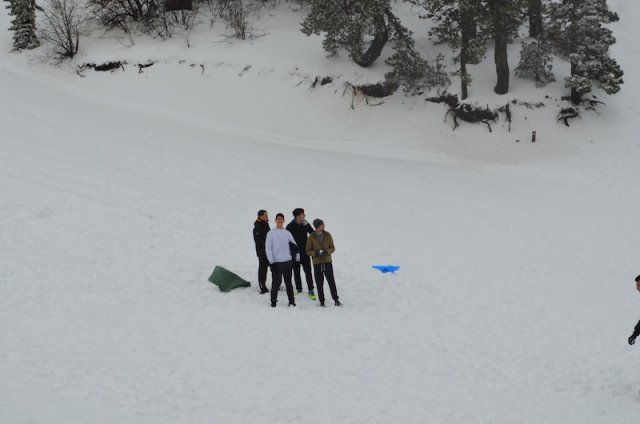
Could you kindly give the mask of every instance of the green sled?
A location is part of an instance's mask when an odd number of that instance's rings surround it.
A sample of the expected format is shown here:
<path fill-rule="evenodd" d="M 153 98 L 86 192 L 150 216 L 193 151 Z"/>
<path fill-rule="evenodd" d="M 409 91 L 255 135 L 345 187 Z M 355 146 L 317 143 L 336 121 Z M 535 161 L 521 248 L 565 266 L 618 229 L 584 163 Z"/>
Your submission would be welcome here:
<path fill-rule="evenodd" d="M 220 266 L 216 266 L 208 280 L 209 281 L 218 286 L 220 290 L 224 292 L 228 292 L 236 288 L 241 287 L 250 287 L 250 282 L 245 280 L 241 278 L 237 275 L 230 271 Z"/>

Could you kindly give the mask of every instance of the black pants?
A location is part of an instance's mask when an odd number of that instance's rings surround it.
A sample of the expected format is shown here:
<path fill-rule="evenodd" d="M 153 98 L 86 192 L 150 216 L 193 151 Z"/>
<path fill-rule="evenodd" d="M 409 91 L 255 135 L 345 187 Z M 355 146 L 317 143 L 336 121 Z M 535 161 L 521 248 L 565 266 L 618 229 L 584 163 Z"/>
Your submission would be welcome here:
<path fill-rule="evenodd" d="M 314 264 L 314 272 L 318 293 L 319 301 L 324 304 L 325 298 L 323 288 L 324 281 L 324 277 L 326 277 L 333 300 L 336 301 L 339 299 L 337 292 L 334 275 L 333 272 L 333 268 L 331 263 L 325 264 Z"/>
<path fill-rule="evenodd" d="M 267 271 L 270 267 L 267 257 L 258 257 L 259 262 L 258 275 L 258 282 L 260 290 L 262 291 L 266 290 Z M 273 272 L 272 274 L 272 288 L 273 286 Z"/>
<path fill-rule="evenodd" d="M 295 303 L 292 281 L 292 261 L 288 261 L 286 262 L 277 262 L 271 265 L 274 279 L 272 284 L 271 293 L 271 301 L 273 306 L 277 301 L 278 292 L 283 278 L 285 283 L 286 290 L 290 305 Z"/>
<path fill-rule="evenodd" d="M 301 266 L 304 272 L 309 293 L 314 290 L 314 286 L 311 271 L 311 267 L 310 256 L 300 254 L 300 262 L 295 262 L 293 265 L 293 273 L 295 284 L 297 291 L 302 291 L 302 283 L 300 270 Z"/>
<path fill-rule="evenodd" d="M 634 331 L 632 335 L 633 338 L 638 338 L 636 337 L 640 336 L 640 320 L 636 325 L 634 329 Z"/>

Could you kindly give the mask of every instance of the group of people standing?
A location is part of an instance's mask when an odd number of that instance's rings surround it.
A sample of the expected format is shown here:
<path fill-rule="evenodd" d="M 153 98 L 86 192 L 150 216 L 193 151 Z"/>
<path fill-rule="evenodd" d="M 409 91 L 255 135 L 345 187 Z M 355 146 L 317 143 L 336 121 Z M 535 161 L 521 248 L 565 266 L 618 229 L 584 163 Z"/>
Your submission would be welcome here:
<path fill-rule="evenodd" d="M 270 293 L 271 306 L 276 307 L 278 293 L 283 279 L 290 306 L 296 306 L 292 277 L 295 282 L 295 288 L 298 294 L 303 292 L 301 273 L 301 267 L 305 277 L 309 298 L 313 300 L 319 300 L 320 306 L 325 307 L 324 284 L 325 276 L 330 289 L 331 296 L 336 306 L 341 306 L 337 292 L 332 263 L 332 255 L 335 250 L 333 239 L 330 233 L 325 230 L 323 221 L 317 218 L 313 222 L 313 228 L 306 220 L 304 209 L 296 207 L 293 211 L 293 220 L 284 228 L 285 218 L 282 213 L 278 213 L 275 218 L 276 228 L 270 229 L 268 212 L 264 210 L 259 210 L 254 224 L 253 235 L 259 264 L 258 269 L 258 281 L 261 294 Z M 271 291 L 266 287 L 267 273 L 271 269 Z M 311 268 L 312 263 L 318 293 L 318 298 L 315 294 Z"/>

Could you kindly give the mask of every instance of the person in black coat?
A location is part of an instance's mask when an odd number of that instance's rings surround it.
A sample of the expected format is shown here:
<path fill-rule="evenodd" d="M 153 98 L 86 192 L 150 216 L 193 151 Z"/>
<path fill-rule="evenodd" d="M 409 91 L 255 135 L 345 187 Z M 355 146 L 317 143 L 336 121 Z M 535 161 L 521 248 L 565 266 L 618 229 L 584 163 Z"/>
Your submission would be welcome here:
<path fill-rule="evenodd" d="M 268 214 L 266 210 L 259 210 L 257 214 L 257 218 L 254 224 L 253 235 L 257 256 L 259 261 L 258 276 L 258 280 L 260 292 L 262 294 L 269 292 L 266 286 L 267 271 L 270 267 L 266 252 L 265 246 L 267 234 L 270 230 Z"/>
<path fill-rule="evenodd" d="M 309 297 L 314 300 L 316 299 L 314 291 L 314 285 L 311 270 L 311 261 L 305 250 L 308 234 L 312 234 L 314 231 L 310 224 L 306 221 L 304 209 L 300 208 L 295 208 L 293 212 L 294 219 L 287 225 L 286 229 L 292 234 L 297 246 L 300 246 L 297 252 L 299 255 L 299 261 L 294 260 L 293 273 L 297 292 L 302 293 L 302 283 L 300 270 L 301 266 L 304 272 L 308 290 Z"/>
<path fill-rule="evenodd" d="M 634 344 L 636 339 L 640 334 L 640 320 L 636 325 L 632 334 L 628 339 L 628 344 L 633 345 Z M 640 275 L 638 275 L 635 279 L 636 284 L 636 288 L 639 292 L 640 290 Z"/>

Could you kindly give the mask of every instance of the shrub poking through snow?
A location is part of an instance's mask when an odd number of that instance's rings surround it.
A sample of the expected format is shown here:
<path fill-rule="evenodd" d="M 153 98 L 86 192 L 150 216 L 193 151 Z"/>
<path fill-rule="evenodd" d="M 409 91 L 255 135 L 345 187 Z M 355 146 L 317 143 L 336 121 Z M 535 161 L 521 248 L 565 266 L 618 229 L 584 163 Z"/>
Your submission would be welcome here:
<path fill-rule="evenodd" d="M 536 40 L 529 43 L 523 41 L 520 56 L 520 61 L 518 65 L 515 69 L 515 74 L 520 77 L 534 80 L 537 87 L 543 87 L 556 80 L 552 71 L 551 44 Z"/>

